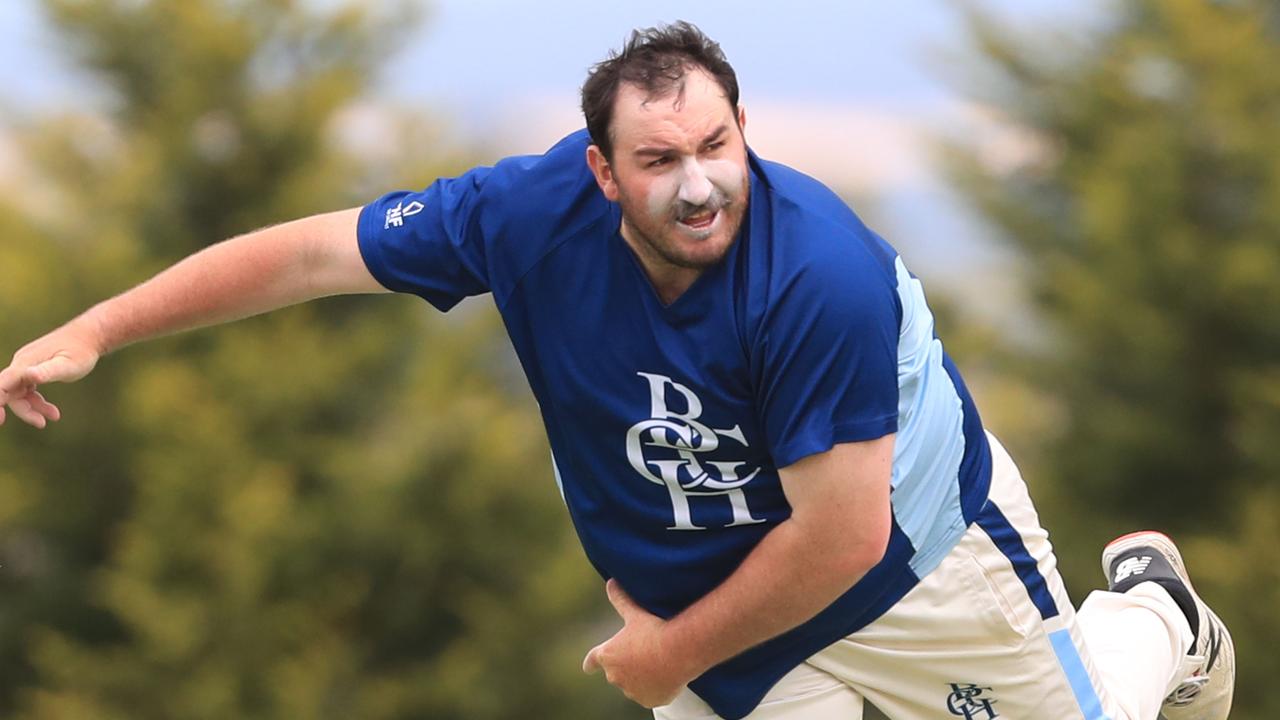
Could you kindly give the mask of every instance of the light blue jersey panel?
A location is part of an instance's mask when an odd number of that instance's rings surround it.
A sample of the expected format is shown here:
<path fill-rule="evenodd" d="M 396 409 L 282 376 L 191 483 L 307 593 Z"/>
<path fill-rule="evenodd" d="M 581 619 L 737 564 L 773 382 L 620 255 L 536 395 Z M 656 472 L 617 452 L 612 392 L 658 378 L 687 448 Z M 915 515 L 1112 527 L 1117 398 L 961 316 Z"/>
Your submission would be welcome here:
<path fill-rule="evenodd" d="M 903 311 L 898 351 L 899 403 L 899 428 L 895 446 L 892 505 L 896 520 L 917 550 L 910 564 L 916 575 L 922 577 L 934 569 L 962 535 L 967 525 L 960 502 L 960 470 L 965 448 L 963 402 L 943 362 L 944 354 L 941 342 L 935 337 L 933 316 L 927 305 L 920 281 L 911 275 L 900 258 L 895 259 L 898 292 Z"/>

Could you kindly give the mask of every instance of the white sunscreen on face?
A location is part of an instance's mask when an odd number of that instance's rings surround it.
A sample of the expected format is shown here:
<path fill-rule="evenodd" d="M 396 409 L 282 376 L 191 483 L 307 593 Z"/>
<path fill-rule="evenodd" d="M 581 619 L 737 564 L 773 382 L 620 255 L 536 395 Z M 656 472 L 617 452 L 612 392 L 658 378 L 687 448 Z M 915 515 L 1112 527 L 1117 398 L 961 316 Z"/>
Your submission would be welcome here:
<path fill-rule="evenodd" d="M 703 160 L 702 164 L 706 179 L 729 200 L 737 200 L 744 183 L 742 168 L 730 160 L 722 159 Z"/>
<path fill-rule="evenodd" d="M 686 157 L 681 162 L 680 182 L 677 194 L 678 199 L 690 205 L 697 206 L 703 205 L 710 199 L 712 192 L 712 185 L 707 176 L 706 169 L 696 158 Z"/>
<path fill-rule="evenodd" d="M 716 190 L 723 200 L 735 200 L 744 182 L 741 170 L 733 161 L 721 159 L 700 160 L 694 156 L 680 159 L 680 167 L 665 175 L 655 182 L 649 198 L 649 211 L 654 220 L 673 218 L 677 201 L 694 206 L 706 205 Z"/>
<path fill-rule="evenodd" d="M 653 182 L 648 199 L 648 208 L 651 219 L 661 221 L 667 218 L 672 212 L 672 208 L 680 190 L 683 173 L 669 172 L 664 174 Z"/>

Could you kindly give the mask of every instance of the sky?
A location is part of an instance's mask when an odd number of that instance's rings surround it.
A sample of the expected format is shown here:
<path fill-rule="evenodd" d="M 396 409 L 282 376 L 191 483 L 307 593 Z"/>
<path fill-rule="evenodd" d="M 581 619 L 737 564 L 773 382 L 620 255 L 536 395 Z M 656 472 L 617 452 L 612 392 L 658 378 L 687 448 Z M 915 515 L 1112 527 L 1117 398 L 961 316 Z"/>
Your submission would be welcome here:
<path fill-rule="evenodd" d="M 622 43 L 631 29 L 678 19 L 691 20 L 721 44 L 738 75 L 748 119 L 747 140 L 758 154 L 812 174 L 855 200 L 855 208 L 900 249 L 916 273 L 961 290 L 972 275 L 984 275 L 985 295 L 969 294 L 970 303 L 996 305 L 1011 300 L 990 278 L 1001 276 L 1009 261 L 988 229 L 964 205 L 940 175 L 931 149 L 940 132 L 961 132 L 977 141 L 992 162 L 1014 162 L 1029 149 L 1023 139 L 993 121 L 999 113 L 974 102 L 965 89 L 967 40 L 956 0 L 797 0 L 761 2 L 738 0 L 651 0 L 643 3 L 576 0 L 435 0 L 424 23 L 405 23 L 402 37 L 388 37 L 402 48 L 387 66 L 367 104 L 352 111 L 357 120 L 387 107 L 408 108 L 450 118 L 453 135 L 490 161 L 507 154 L 540 152 L 581 124 L 577 93 L 588 67 Z M 0 1 L 0 133 L 6 116 L 30 117 L 93 103 L 92 85 L 76 74 L 61 45 L 43 23 L 36 0 Z M 1086 28 L 1104 15 L 1104 0 L 976 0 L 994 16 L 1017 29 Z"/>

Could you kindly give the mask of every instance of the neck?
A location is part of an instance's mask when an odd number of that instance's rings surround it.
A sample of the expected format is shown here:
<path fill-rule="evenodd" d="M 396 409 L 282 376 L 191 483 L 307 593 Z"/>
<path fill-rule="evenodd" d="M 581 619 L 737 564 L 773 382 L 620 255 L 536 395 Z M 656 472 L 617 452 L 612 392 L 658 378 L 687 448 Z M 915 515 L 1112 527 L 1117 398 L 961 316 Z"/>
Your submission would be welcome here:
<path fill-rule="evenodd" d="M 672 263 L 653 250 L 647 241 L 637 237 L 637 233 L 624 220 L 620 229 L 623 239 L 639 261 L 650 283 L 663 305 L 669 305 L 674 302 L 706 271 L 702 268 L 691 268 Z"/>

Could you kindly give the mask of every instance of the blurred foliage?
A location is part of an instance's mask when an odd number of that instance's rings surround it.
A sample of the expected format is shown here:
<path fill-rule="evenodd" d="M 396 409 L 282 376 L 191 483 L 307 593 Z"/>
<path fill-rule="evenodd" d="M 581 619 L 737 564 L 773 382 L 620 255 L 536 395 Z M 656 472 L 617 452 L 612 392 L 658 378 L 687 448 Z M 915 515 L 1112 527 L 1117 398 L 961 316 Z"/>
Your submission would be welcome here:
<path fill-rule="evenodd" d="M 1098 585 L 1097 551 L 1111 536 L 1144 526 L 1167 529 L 1179 540 L 1198 586 L 1228 623 L 1238 644 L 1239 676 L 1235 719 L 1280 717 L 1280 699 L 1266 690 L 1280 663 L 1269 651 L 1280 639 L 1280 486 L 1280 281 L 1280 6 L 1268 0 L 1135 0 L 1111 5 L 1106 21 L 1088 33 L 1030 32 L 1002 26 L 974 5 L 965 5 L 981 63 L 978 93 L 1034 151 L 1014 167 L 989 162 L 981 150 L 956 142 L 951 154 L 954 181 L 1019 253 L 1042 337 L 1033 343 L 1005 342 L 1003 361 L 1013 386 L 1035 391 L 1019 395 L 1031 427 L 990 422 L 1034 468 L 1027 473 L 1058 549 L 1068 584 L 1078 592 Z"/>
<path fill-rule="evenodd" d="M 106 357 L 86 382 L 48 390 L 66 418 L 42 433 L 10 420 L 0 436 L 0 716 L 26 719 L 159 718 L 410 718 L 647 717 L 597 678 L 581 675 L 580 659 L 612 619 L 599 582 L 578 548 L 550 473 L 543 430 L 493 311 L 482 303 L 465 305 L 446 320 L 412 298 L 327 299 L 228 326 L 158 341 Z M 16 129 L 24 173 L 0 197 L 0 347 L 13 348 L 198 248 L 267 223 L 356 204 L 394 186 L 421 187 L 434 176 L 460 169 L 461 157 L 426 142 L 432 131 L 422 119 L 387 124 L 395 162 L 373 163 L 343 148 L 339 132 L 406 23 L 422 15 L 417 7 L 271 0 L 46 0 L 47 15 L 85 69 L 109 91 L 106 112 L 36 119 Z"/>

